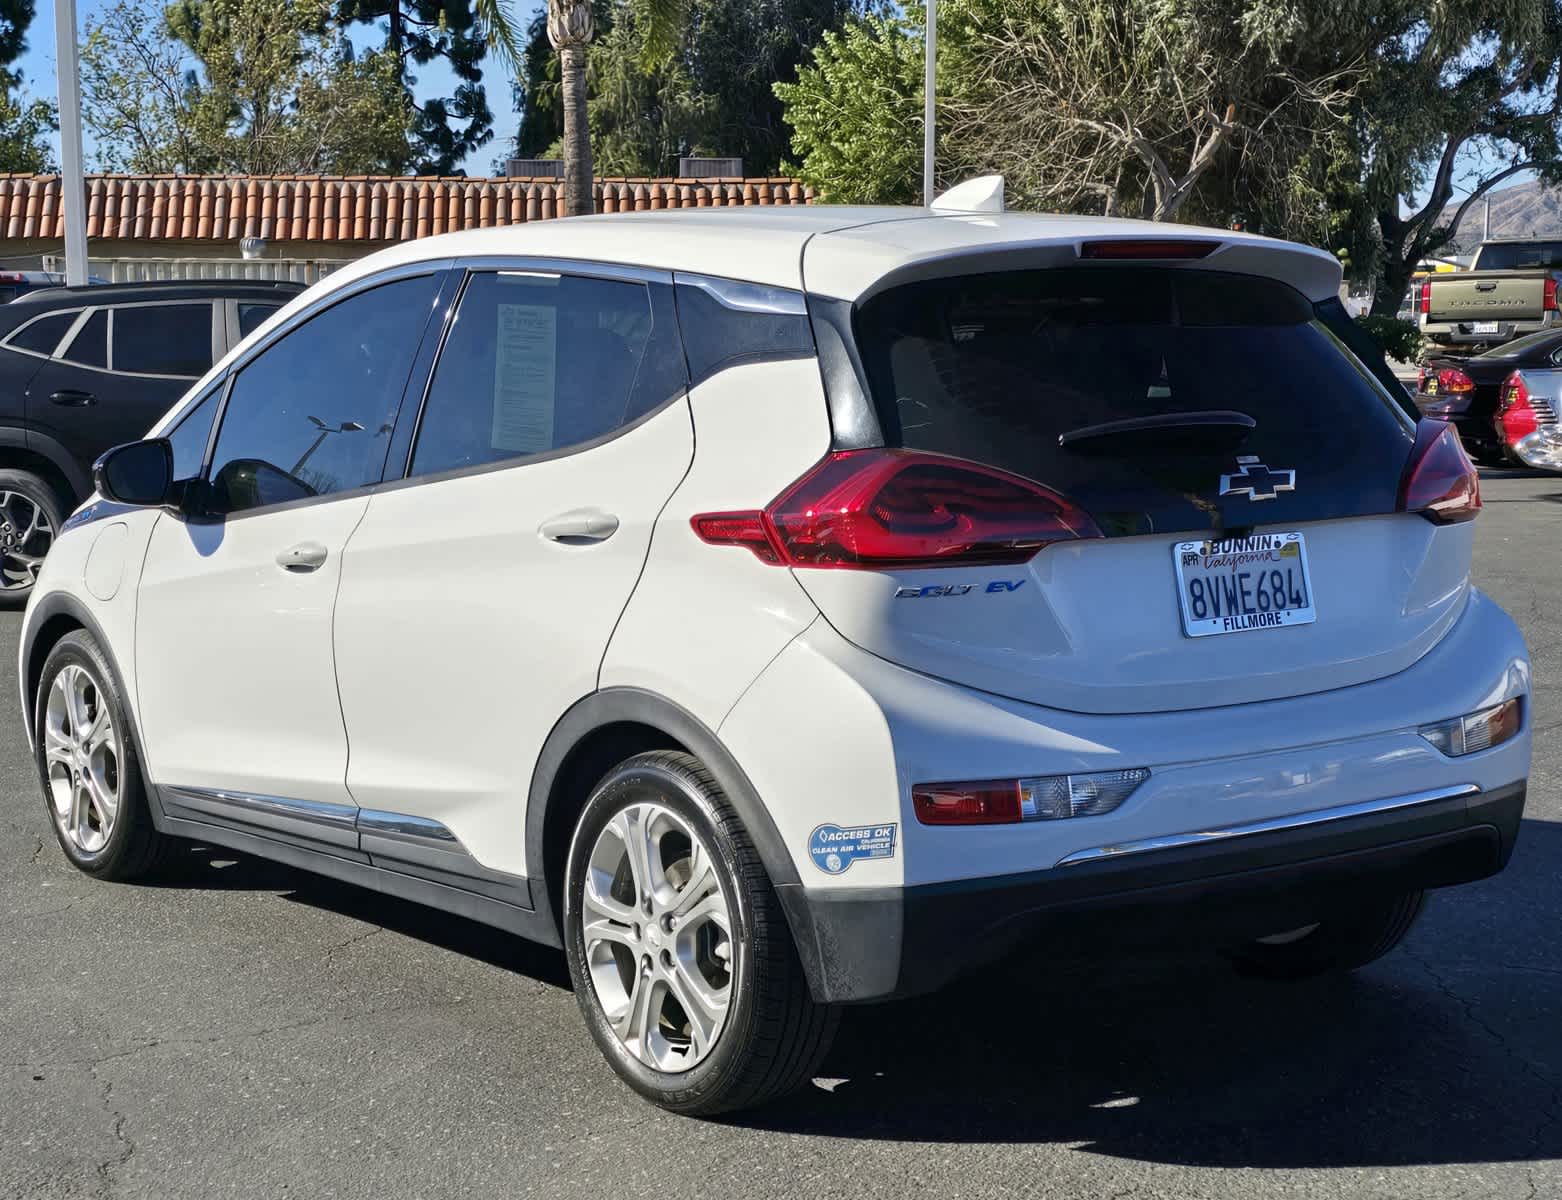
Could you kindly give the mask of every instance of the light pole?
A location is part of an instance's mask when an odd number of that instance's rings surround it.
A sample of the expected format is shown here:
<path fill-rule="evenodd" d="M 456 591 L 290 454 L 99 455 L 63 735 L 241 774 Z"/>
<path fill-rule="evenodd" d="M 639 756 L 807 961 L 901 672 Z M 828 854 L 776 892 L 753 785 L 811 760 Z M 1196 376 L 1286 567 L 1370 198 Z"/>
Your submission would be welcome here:
<path fill-rule="evenodd" d="M 924 99 L 923 193 L 925 206 L 930 206 L 935 198 L 934 185 L 936 88 L 935 90 L 936 44 L 936 0 L 926 0 L 926 31 Z"/>
<path fill-rule="evenodd" d="M 66 283 L 71 286 L 83 285 L 88 281 L 87 247 L 85 217 L 85 191 L 82 156 L 77 34 L 75 0 L 55 0 L 55 21 L 59 113 L 62 167 L 61 182 L 65 232 Z"/>

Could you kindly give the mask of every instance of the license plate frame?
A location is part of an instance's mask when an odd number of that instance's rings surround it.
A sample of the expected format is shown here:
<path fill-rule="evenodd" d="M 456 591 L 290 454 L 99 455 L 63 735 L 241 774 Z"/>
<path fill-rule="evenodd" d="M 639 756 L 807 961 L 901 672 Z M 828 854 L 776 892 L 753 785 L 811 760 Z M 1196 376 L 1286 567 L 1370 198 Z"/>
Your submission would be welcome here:
<path fill-rule="evenodd" d="M 1184 636 L 1195 638 L 1311 624 L 1317 621 L 1316 600 L 1303 532 L 1284 531 L 1237 538 L 1184 540 L 1172 544 L 1176 586 Z M 1276 608 L 1276 598 L 1283 598 L 1286 604 Z"/>
<path fill-rule="evenodd" d="M 1475 334 L 1498 334 L 1501 329 L 1501 321 L 1476 321 L 1472 323 L 1472 332 Z"/>

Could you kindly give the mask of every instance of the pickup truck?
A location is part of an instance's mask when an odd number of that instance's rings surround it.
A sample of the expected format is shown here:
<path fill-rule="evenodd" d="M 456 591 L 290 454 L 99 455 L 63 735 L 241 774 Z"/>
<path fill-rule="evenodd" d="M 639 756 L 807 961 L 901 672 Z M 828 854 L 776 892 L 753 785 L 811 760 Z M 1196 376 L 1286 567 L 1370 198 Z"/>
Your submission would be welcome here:
<path fill-rule="evenodd" d="M 1558 306 L 1558 284 L 1562 277 L 1562 239 L 1508 239 L 1485 242 L 1479 248 L 1470 271 L 1435 275 L 1422 282 L 1418 299 L 1420 330 L 1429 341 L 1441 346 L 1497 346 L 1522 335 L 1562 327 L 1562 313 Z"/>

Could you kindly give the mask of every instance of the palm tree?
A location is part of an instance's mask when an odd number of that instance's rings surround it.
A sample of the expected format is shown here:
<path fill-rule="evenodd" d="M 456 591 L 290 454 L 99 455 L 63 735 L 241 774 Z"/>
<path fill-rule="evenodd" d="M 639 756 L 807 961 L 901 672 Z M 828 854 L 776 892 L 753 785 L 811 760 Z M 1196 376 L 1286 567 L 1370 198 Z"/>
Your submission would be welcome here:
<path fill-rule="evenodd" d="M 594 211 L 592 156 L 588 124 L 586 72 L 588 47 L 594 33 L 592 0 L 548 0 L 547 27 L 550 42 L 559 55 L 563 111 L 563 137 L 566 216 L 589 215 Z M 691 0 L 633 0 L 634 18 L 646 24 L 646 66 L 668 59 L 676 52 L 687 18 Z M 490 4 L 500 4 L 504 0 L 485 0 Z"/>

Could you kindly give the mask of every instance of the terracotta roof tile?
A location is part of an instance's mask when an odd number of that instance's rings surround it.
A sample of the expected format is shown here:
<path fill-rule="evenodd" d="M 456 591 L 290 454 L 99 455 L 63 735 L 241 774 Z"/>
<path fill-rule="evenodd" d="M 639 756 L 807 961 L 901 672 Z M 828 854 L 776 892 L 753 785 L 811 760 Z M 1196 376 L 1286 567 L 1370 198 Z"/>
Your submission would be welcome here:
<path fill-rule="evenodd" d="M 89 238 L 234 241 L 250 235 L 277 241 L 387 242 L 461 229 L 482 228 L 555 218 L 562 211 L 563 185 L 550 179 L 395 177 L 97 175 L 87 177 L 87 232 Z M 812 203 L 813 191 L 791 178 L 656 179 L 616 177 L 596 180 L 593 189 L 597 210 L 606 213 L 697 207 Z M 0 229 L 8 239 L 62 239 L 64 220 L 59 175 L 0 174 Z"/>

